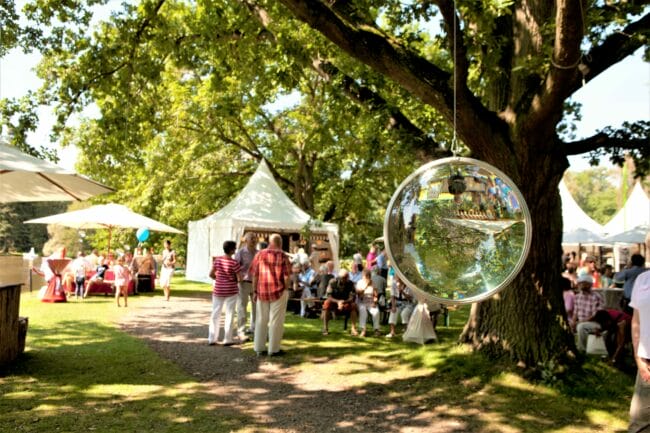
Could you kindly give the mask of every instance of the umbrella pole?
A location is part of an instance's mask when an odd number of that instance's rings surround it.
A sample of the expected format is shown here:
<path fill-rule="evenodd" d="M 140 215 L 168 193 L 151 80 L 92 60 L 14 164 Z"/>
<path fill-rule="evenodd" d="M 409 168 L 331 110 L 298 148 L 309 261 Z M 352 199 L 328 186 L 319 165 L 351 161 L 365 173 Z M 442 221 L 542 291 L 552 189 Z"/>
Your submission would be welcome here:
<path fill-rule="evenodd" d="M 107 258 L 109 255 L 110 257 L 111 236 L 112 238 L 112 227 L 109 227 L 108 238 L 107 254 Z"/>

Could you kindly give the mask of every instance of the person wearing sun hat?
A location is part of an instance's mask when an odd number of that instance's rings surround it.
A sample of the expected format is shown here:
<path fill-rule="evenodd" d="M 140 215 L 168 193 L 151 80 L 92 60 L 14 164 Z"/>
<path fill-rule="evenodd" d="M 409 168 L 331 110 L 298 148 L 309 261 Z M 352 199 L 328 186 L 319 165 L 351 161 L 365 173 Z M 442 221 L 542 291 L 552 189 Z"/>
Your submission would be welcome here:
<path fill-rule="evenodd" d="M 588 320 L 600 309 L 605 305 L 600 295 L 592 291 L 593 279 L 591 275 L 583 272 L 578 275 L 576 283 L 578 291 L 575 298 L 574 304 L 573 323 L 577 336 L 577 347 L 579 351 L 585 352 L 588 335 L 599 330 L 601 326 L 597 323 Z"/>

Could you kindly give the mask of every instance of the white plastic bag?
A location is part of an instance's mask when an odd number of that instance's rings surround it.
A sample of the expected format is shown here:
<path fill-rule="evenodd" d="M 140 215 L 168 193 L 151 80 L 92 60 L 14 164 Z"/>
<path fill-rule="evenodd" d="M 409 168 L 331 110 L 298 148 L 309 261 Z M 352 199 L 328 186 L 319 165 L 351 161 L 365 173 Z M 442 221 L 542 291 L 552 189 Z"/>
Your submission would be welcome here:
<path fill-rule="evenodd" d="M 605 341 L 602 335 L 589 334 L 587 341 L 586 352 L 588 355 L 592 355 L 607 356 L 608 352 L 606 346 Z"/>
<path fill-rule="evenodd" d="M 436 341 L 437 339 L 426 303 L 420 302 L 415 309 L 412 314 L 408 324 L 407 329 L 403 336 L 403 341 L 408 342 L 414 342 L 420 344 L 424 344 L 431 341 Z"/>

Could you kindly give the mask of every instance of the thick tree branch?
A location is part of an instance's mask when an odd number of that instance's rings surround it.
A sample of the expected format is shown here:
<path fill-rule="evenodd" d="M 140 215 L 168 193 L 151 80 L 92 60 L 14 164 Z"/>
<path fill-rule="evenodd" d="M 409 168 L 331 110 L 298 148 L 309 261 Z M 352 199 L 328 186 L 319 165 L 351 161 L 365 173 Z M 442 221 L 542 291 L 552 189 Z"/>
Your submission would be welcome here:
<path fill-rule="evenodd" d="M 574 80 L 579 76 L 578 67 L 582 57 L 580 46 L 583 35 L 583 0 L 556 0 L 555 35 L 551 68 L 539 93 L 533 97 L 531 105 L 531 114 L 527 120 L 528 125 L 539 125 L 549 121 L 559 121 L 562 112 L 561 108 Z M 553 120 L 552 117 L 559 117 Z"/>
<path fill-rule="evenodd" d="M 342 49 L 354 57 L 381 73 L 392 78 L 413 94 L 419 97 L 426 103 L 435 107 L 448 118 L 452 118 L 451 98 L 445 96 L 451 95 L 449 84 L 451 74 L 437 67 L 426 60 L 408 51 L 387 36 L 382 34 L 373 27 L 361 25 L 355 26 L 345 21 L 324 3 L 318 0 L 280 0 L 299 19 L 323 34 Z"/>
<path fill-rule="evenodd" d="M 302 53 L 296 57 L 299 62 L 315 71 L 328 83 L 340 82 L 342 89 L 349 98 L 358 103 L 368 110 L 385 110 L 388 116 L 388 128 L 403 134 L 409 138 L 409 143 L 415 151 L 418 158 L 424 161 L 449 156 L 449 152 L 422 130 L 410 121 L 404 113 L 384 99 L 381 95 L 366 86 L 361 85 L 351 77 L 343 73 L 338 67 L 326 60 L 310 57 L 308 53 Z M 271 36 L 276 41 L 275 35 L 269 27 L 272 21 L 267 11 L 254 2 L 246 0 L 241 0 L 244 4 Z M 345 2 L 340 1 L 333 4 L 342 7 Z"/>
<path fill-rule="evenodd" d="M 583 58 L 583 63 L 586 69 L 583 66 L 584 76 L 580 73 L 573 81 L 568 96 L 581 88 L 583 76 L 587 83 L 616 63 L 622 60 L 647 43 L 645 38 L 638 36 L 643 34 L 647 35 L 650 34 L 650 12 L 637 21 L 631 23 L 622 30 L 614 33 L 608 37 L 599 45 L 591 49 Z"/>
<path fill-rule="evenodd" d="M 360 25 L 356 26 L 344 20 L 320 0 L 280 0 L 297 18 L 320 32 L 346 52 L 380 73 L 390 78 L 423 102 L 435 108 L 449 124 L 456 124 L 460 140 L 466 143 L 471 143 L 475 157 L 496 163 L 502 163 L 509 160 L 508 155 L 512 152 L 505 122 L 497 117 L 494 112 L 490 112 L 466 86 L 459 85 L 455 93 L 452 88 L 452 75 L 401 45 L 397 41 L 369 26 Z M 515 167 L 501 168 L 513 174 Z"/>
<path fill-rule="evenodd" d="M 628 150 L 640 150 L 649 146 L 647 138 L 631 138 L 613 137 L 607 134 L 601 132 L 585 139 L 568 143 L 565 148 L 565 153 L 567 156 L 572 155 L 577 155 L 598 150 L 604 148 L 616 148 Z"/>

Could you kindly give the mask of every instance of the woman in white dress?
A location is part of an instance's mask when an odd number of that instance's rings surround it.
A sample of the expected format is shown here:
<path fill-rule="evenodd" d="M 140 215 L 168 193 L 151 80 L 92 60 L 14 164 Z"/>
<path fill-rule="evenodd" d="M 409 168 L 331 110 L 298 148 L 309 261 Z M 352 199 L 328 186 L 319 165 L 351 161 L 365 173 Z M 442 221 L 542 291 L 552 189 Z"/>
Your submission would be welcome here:
<path fill-rule="evenodd" d="M 176 260 L 176 256 L 175 251 L 171 249 L 171 242 L 168 240 L 164 240 L 164 249 L 162 252 L 162 268 L 160 272 L 160 284 L 163 288 L 164 294 L 166 301 L 169 301 L 170 295 L 170 288 L 171 278 L 174 272 Z"/>

